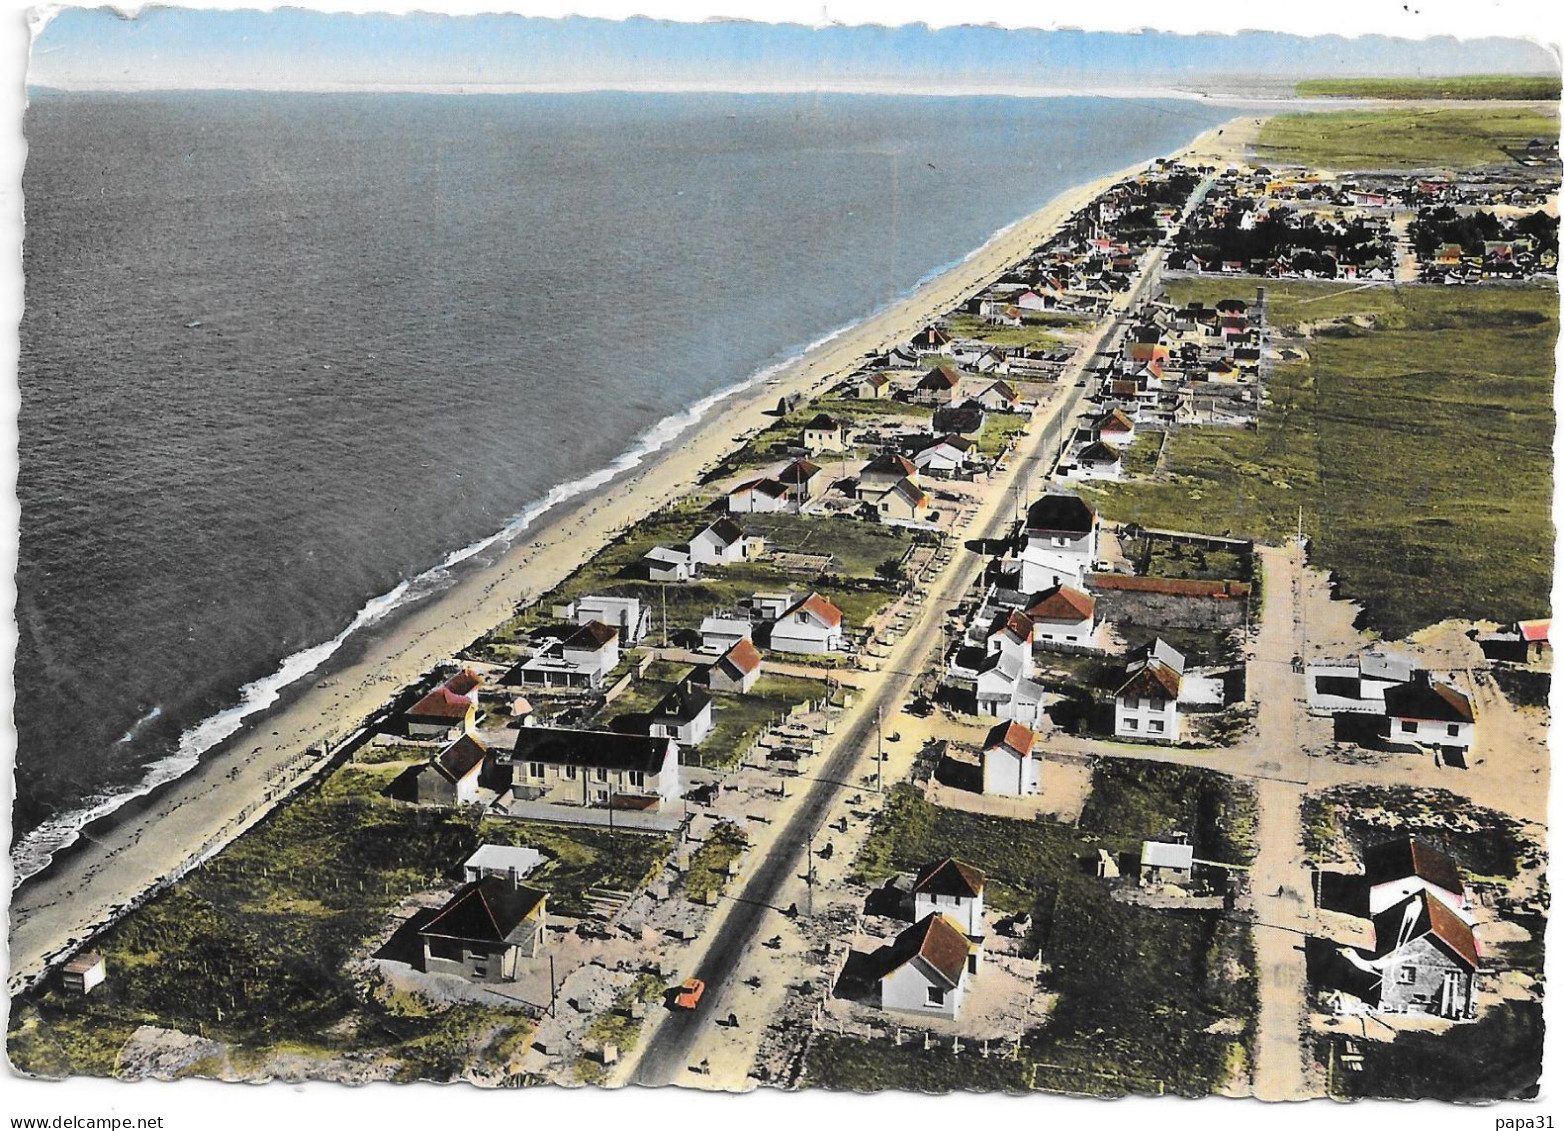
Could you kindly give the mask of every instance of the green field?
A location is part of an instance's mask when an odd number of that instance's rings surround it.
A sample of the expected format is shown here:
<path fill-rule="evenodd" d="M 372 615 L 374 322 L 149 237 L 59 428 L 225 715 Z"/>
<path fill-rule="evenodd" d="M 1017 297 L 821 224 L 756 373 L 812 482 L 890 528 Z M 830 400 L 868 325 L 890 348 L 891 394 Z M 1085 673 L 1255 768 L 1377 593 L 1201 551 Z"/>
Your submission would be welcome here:
<path fill-rule="evenodd" d="M 1265 121 L 1254 150 L 1255 161 L 1296 164 L 1336 170 L 1447 169 L 1513 163 L 1500 146 L 1524 146 L 1535 137 L 1549 142 L 1558 136 L 1558 115 L 1524 107 L 1502 108 L 1461 107 L 1429 109 L 1403 108 L 1277 115 Z"/>
<path fill-rule="evenodd" d="M 1159 528 L 1189 529 L 1276 541 L 1296 529 L 1300 506 L 1316 563 L 1337 572 L 1344 595 L 1365 604 L 1369 625 L 1394 638 L 1448 617 L 1486 618 L 1506 622 L 1547 612 L 1552 570 L 1551 481 L 1553 349 L 1557 331 L 1557 291 L 1552 285 L 1457 288 L 1422 287 L 1357 289 L 1343 284 L 1282 282 L 1268 286 L 1270 321 L 1279 328 L 1364 314 L 1377 320 L 1371 329 L 1342 324 L 1304 342 L 1308 360 L 1276 365 L 1269 378 L 1269 399 L 1256 430 L 1182 429 L 1170 443 L 1163 481 L 1103 485 L 1094 491 L 1108 519 Z M 1219 281 L 1178 281 L 1168 288 L 1174 302 L 1219 299 L 1232 287 Z"/>
<path fill-rule="evenodd" d="M 1184 827 L 1215 860 L 1247 858 L 1250 799 L 1232 780 L 1210 772 L 1146 763 L 1110 764 L 1096 770 L 1093 793 L 1079 830 L 1050 820 L 1019 821 L 936 808 L 909 786 L 900 784 L 877 819 L 856 865 L 857 878 L 870 884 L 952 854 L 987 871 L 989 905 L 999 910 L 1029 912 L 1034 920 L 1030 940 L 1050 968 L 1045 987 L 1060 995 L 1049 1022 L 1025 1035 L 1019 1061 L 954 1058 L 948 1050 L 839 1039 L 818 1047 L 808 1061 L 807 1083 L 831 1088 L 861 1090 L 1039 1089 L 1111 1095 L 1135 1092 L 1209 1095 L 1244 1061 L 1255 1004 L 1248 927 L 1213 912 L 1165 912 L 1118 902 L 1090 867 L 1098 847 L 1133 848 L 1141 837 L 1174 826 Z M 1206 1032 L 1220 1021 L 1233 1032 Z"/>
<path fill-rule="evenodd" d="M 348 765 L 319 787 L 303 792 L 251 833 L 93 941 L 108 963 L 109 980 L 85 1000 L 53 990 L 14 1002 L 7 1050 L 20 1071 L 49 1075 L 110 1073 L 119 1047 L 135 1027 L 149 1023 L 228 1042 L 240 1071 L 276 1051 L 300 1052 L 314 1059 L 366 1053 L 393 1065 L 399 1079 L 451 1079 L 480 1056 L 492 1063 L 497 1043 L 531 1030 L 531 1021 L 522 1011 L 481 1006 L 437 1007 L 351 975 L 344 963 L 383 928 L 386 915 L 406 896 L 450 885 L 462 861 L 482 842 L 531 845 L 550 858 L 532 880 L 549 892 L 551 909 L 571 916 L 585 913 L 588 887 L 634 888 L 660 866 L 670 848 L 668 838 L 485 819 L 457 810 L 417 808 L 386 800 L 379 793 L 398 767 Z"/>
<path fill-rule="evenodd" d="M 1465 75 L 1436 78 L 1346 78 L 1305 80 L 1296 83 L 1295 92 L 1299 97 L 1329 97 L 1395 99 L 1490 100 L 1559 101 L 1561 87 L 1560 78 L 1555 75 Z"/>
<path fill-rule="evenodd" d="M 992 324 L 975 314 L 958 313 L 950 316 L 948 323 L 949 330 L 955 337 L 981 340 L 1003 348 L 1015 348 L 1030 346 L 1052 349 L 1062 345 L 1066 339 L 1057 331 L 1077 324 L 1064 318 L 1045 319 L 1041 316 L 1035 319 L 1028 315 L 1023 315 L 1023 325 L 1016 327 Z"/>

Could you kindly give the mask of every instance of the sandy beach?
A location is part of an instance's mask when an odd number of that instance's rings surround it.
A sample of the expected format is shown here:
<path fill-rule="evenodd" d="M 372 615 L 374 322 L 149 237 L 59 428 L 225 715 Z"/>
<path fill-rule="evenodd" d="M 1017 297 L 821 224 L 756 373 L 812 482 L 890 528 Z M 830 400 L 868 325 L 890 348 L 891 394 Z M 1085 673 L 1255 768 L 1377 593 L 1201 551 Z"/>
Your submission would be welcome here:
<path fill-rule="evenodd" d="M 706 469 L 738 445 L 742 436 L 769 423 L 767 413 L 784 394 L 816 395 L 866 357 L 897 344 L 979 290 L 1046 239 L 1067 217 L 1114 182 L 1145 167 L 1140 163 L 1061 194 L 900 303 L 851 327 L 790 365 L 772 382 L 749 388 L 721 403 L 702 421 L 643 465 L 571 508 L 560 510 L 490 567 L 465 575 L 455 586 L 408 613 L 394 633 L 367 648 L 363 655 L 269 714 L 263 714 L 184 777 L 125 809 L 12 893 L 10 991 L 18 991 L 106 924 L 129 902 L 239 835 L 305 781 L 321 760 L 309 750 L 343 738 L 398 691 L 508 617 L 516 605 L 552 588 L 626 527 L 692 488 Z M 1256 119 L 1244 116 L 1208 132 L 1174 155 L 1201 162 L 1224 162 L 1238 158 L 1254 134 Z"/>

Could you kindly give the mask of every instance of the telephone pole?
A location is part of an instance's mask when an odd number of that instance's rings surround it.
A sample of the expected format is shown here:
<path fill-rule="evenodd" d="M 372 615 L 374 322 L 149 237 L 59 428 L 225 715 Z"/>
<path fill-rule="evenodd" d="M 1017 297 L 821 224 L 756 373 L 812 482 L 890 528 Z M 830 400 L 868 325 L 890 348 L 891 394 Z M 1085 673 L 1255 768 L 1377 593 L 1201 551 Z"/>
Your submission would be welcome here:
<path fill-rule="evenodd" d="M 876 715 L 877 747 L 877 792 L 883 793 L 883 777 L 884 763 L 883 740 L 883 706 L 877 706 Z"/>

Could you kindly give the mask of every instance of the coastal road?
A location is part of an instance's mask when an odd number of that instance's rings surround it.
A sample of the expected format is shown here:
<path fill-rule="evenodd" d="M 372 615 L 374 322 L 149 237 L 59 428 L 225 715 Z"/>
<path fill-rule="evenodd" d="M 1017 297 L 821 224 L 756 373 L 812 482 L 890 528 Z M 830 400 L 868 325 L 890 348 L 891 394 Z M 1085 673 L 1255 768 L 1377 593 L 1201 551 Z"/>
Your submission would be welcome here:
<path fill-rule="evenodd" d="M 806 871 L 808 846 L 845 792 L 860 792 L 860 764 L 874 748 L 879 714 L 893 716 L 908 699 L 930 653 L 939 645 L 944 614 L 980 577 L 989 559 L 976 552 L 959 555 L 930 588 L 920 613 L 890 657 L 888 665 L 853 710 L 850 722 L 838 735 L 826 761 L 799 798 L 774 839 L 775 846 L 724 904 L 698 942 L 694 967 L 688 974 L 705 982 L 708 990 L 698 1011 L 665 1013 L 647 1027 L 647 1034 L 624 1070 L 632 1083 L 657 1086 L 679 1082 L 691 1067 L 696 1045 L 713 1020 L 729 1013 L 735 975 L 743 957 L 787 910 L 783 889 Z M 1153 250 L 1142 275 L 1114 312 L 1078 351 L 1060 379 L 1069 391 L 1044 421 L 1034 422 L 1032 439 L 993 486 L 966 538 L 990 540 L 1007 536 L 1014 520 L 1008 502 L 1015 486 L 1030 487 L 1038 465 L 1050 466 L 1055 453 L 1052 446 L 1069 438 L 1068 425 L 1080 408 L 1088 366 L 1122 334 L 1130 312 L 1159 282 L 1162 251 Z"/>

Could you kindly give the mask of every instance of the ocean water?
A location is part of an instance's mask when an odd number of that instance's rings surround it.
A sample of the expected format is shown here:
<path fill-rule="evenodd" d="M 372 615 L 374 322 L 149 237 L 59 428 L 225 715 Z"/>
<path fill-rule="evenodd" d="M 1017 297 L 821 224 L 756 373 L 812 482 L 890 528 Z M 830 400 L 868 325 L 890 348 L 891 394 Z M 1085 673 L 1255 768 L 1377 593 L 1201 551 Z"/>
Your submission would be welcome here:
<path fill-rule="evenodd" d="M 359 636 L 394 629 L 398 609 L 441 586 L 446 568 L 677 432 L 717 395 L 895 299 L 1067 187 L 1177 146 L 1235 111 L 1188 101 L 698 95 L 82 94 L 34 91 L 25 119 L 25 312 L 21 323 L 16 803 L 12 854 L 21 875 L 35 871 L 90 818 L 178 772 Z"/>

